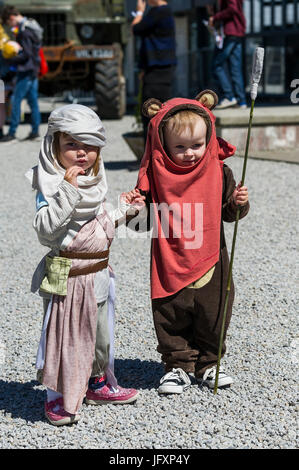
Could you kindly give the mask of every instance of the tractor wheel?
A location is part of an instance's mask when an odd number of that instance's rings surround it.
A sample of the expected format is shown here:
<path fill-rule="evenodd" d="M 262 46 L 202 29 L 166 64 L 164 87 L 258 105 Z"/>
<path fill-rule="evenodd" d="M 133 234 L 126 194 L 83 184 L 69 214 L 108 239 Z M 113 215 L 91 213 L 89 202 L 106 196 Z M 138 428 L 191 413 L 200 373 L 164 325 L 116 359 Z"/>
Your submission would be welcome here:
<path fill-rule="evenodd" d="M 114 59 L 108 59 L 99 61 L 95 66 L 95 94 L 98 112 L 99 116 L 103 119 L 121 119 L 126 110 L 126 94 L 125 79 L 122 72 L 122 62 L 123 54 L 120 45 L 116 44 L 115 47 L 115 55 Z"/>

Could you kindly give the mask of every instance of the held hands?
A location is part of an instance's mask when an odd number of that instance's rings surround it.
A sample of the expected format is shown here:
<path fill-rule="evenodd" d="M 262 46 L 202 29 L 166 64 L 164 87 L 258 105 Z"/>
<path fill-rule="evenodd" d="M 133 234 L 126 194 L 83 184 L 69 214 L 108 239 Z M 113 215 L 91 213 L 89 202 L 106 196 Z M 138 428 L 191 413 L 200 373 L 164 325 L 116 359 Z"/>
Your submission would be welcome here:
<path fill-rule="evenodd" d="M 248 200 L 248 190 L 246 186 L 241 186 L 241 184 L 240 182 L 234 191 L 232 196 L 235 206 L 243 206 L 247 204 Z"/>
<path fill-rule="evenodd" d="M 72 166 L 66 170 L 64 178 L 67 182 L 71 184 L 75 187 L 78 188 L 77 177 L 80 174 L 84 175 L 85 173 L 84 169 L 81 167 L 74 165 L 76 166 Z"/>
<path fill-rule="evenodd" d="M 138 189 L 135 189 L 128 192 L 124 193 L 121 194 L 120 199 L 127 204 L 129 204 L 139 208 L 141 208 L 145 206 L 145 196 L 141 195 Z"/>

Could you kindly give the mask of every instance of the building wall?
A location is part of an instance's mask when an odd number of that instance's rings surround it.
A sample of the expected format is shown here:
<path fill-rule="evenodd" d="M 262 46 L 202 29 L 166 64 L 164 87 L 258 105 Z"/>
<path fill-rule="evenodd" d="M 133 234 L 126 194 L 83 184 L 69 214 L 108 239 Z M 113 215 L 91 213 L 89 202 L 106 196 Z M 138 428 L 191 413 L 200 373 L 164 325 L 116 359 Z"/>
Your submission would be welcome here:
<path fill-rule="evenodd" d="M 244 0 L 244 11 L 247 22 L 247 33 L 258 33 L 272 26 L 272 25 L 278 28 L 285 26 L 293 26 L 296 20 L 299 16 L 299 6 L 298 2 L 294 2 L 293 0 L 289 1 L 274 0 L 274 2 L 270 1 L 252 0 Z M 261 12 L 261 8 L 263 5 L 263 12 Z M 251 9 L 253 9 L 253 16 L 251 13 Z M 284 10 L 284 4 L 285 6 L 285 13 Z M 272 11 L 272 6 L 273 8 L 273 14 Z"/>

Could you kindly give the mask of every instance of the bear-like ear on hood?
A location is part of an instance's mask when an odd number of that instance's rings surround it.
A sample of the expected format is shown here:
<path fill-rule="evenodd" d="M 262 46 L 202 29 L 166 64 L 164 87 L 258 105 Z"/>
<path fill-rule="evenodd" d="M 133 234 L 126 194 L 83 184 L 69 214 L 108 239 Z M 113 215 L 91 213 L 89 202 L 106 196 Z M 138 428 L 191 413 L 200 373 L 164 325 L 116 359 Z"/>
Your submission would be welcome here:
<path fill-rule="evenodd" d="M 215 108 L 215 107 L 218 103 L 218 97 L 216 93 L 213 91 L 208 89 L 201 92 L 196 96 L 195 100 L 199 101 L 200 103 L 206 107 L 211 110 Z"/>
<path fill-rule="evenodd" d="M 157 99 L 153 98 L 150 98 L 144 102 L 142 108 L 142 112 L 144 116 L 150 119 L 156 115 L 161 108 L 162 107 L 162 103 Z"/>

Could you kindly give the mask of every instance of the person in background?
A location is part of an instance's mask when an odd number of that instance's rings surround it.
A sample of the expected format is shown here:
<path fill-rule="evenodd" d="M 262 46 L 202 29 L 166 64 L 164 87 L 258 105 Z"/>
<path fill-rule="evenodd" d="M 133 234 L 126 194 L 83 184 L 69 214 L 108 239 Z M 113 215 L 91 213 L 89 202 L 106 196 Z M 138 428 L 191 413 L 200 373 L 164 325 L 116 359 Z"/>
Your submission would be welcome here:
<path fill-rule="evenodd" d="M 31 120 L 32 130 L 26 139 L 33 140 L 39 137 L 39 127 L 41 119 L 38 102 L 38 77 L 40 66 L 40 60 L 39 51 L 41 46 L 43 30 L 35 20 L 23 17 L 15 7 L 7 5 L 3 8 L 2 15 L 3 24 L 7 24 L 11 28 L 17 28 L 16 41 L 22 48 L 21 52 L 15 57 L 6 61 L 11 65 L 17 66 L 16 83 L 13 95 L 10 127 L 7 135 L 3 136 L 0 140 L 0 142 L 11 142 L 16 139 L 15 134 L 20 121 L 21 107 L 22 100 L 26 98 L 31 110 Z"/>
<path fill-rule="evenodd" d="M 209 25 L 218 28 L 222 23 L 224 34 L 224 40 L 222 49 L 216 46 L 213 59 L 213 73 L 222 94 L 220 103 L 218 104 L 217 109 L 222 109 L 234 106 L 241 108 L 247 108 L 242 66 L 242 39 L 245 35 L 246 25 L 246 21 L 243 12 L 243 0 L 219 0 L 219 11 L 214 14 L 208 9 L 211 15 L 209 18 Z"/>
<path fill-rule="evenodd" d="M 175 67 L 176 63 L 175 24 L 173 13 L 166 0 L 147 0 L 150 9 L 145 15 L 146 4 L 145 0 L 137 0 L 135 16 L 131 24 L 133 35 L 141 37 L 141 45 L 139 55 L 139 60 L 140 78 L 142 82 L 142 103 L 154 96 L 158 99 L 164 102 L 171 98 Z M 142 116 L 144 135 L 144 141 L 146 141 L 148 121 L 146 117 Z"/>
<path fill-rule="evenodd" d="M 1 67 L 0 75 L 2 79 L 3 83 L 2 84 L 4 96 L 2 98 L 4 103 L 0 103 L 0 138 L 4 137 L 3 136 L 3 127 L 5 123 L 7 118 L 10 119 L 11 112 L 12 98 L 15 85 L 16 81 L 16 73 L 17 69 L 15 65 L 10 65 L 7 60 L 17 56 L 17 54 L 22 50 L 21 46 L 16 42 L 8 39 L 4 43 L 0 49 L 1 55 L 0 59 Z"/>
<path fill-rule="evenodd" d="M 3 48 L 9 39 L 8 35 L 5 32 L 3 27 L 1 23 L 0 24 L 0 77 L 3 83 L 2 84 L 3 89 L 2 90 L 1 89 L 2 94 L 0 102 L 0 138 L 4 137 L 3 136 L 3 127 L 5 123 L 6 112 L 5 112 L 6 90 L 3 88 L 7 88 L 4 84 L 4 79 L 8 72 L 9 74 L 9 67 L 7 66 L 3 57 Z M 1 9 L 1 5 L 0 3 L 0 7 Z"/>

